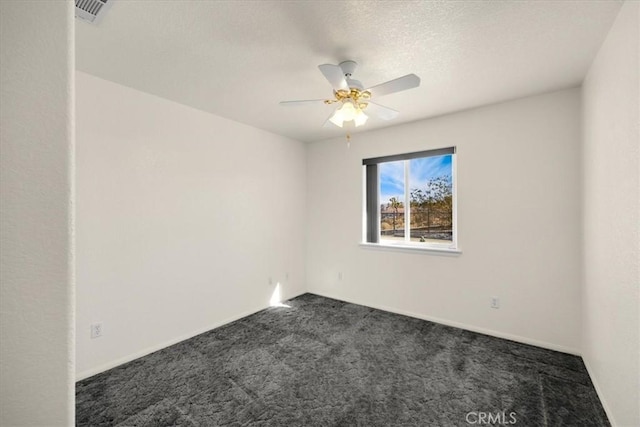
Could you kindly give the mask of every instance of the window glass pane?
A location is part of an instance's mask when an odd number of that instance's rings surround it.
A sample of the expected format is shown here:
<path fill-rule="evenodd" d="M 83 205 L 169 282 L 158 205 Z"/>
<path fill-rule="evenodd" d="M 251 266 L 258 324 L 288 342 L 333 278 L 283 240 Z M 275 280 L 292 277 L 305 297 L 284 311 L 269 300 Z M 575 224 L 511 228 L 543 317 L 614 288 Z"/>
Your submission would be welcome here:
<path fill-rule="evenodd" d="M 393 161 L 379 164 L 380 195 L 380 236 L 381 240 L 387 240 L 404 241 L 404 206 L 405 194 L 404 165 L 405 161 Z"/>
<path fill-rule="evenodd" d="M 453 210 L 452 197 L 452 155 L 443 155 L 409 160 L 410 164 L 409 184 L 410 198 L 410 238 L 411 242 L 434 243 L 452 243 Z"/>

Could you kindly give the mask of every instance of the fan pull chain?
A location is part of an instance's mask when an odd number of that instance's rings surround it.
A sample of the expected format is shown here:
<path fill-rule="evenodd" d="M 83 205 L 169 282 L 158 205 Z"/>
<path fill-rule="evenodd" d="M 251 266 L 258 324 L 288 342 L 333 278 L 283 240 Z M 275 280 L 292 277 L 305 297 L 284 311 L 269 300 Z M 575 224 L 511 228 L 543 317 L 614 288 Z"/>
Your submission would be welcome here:
<path fill-rule="evenodd" d="M 350 148 L 351 136 L 349 132 L 347 132 L 346 137 L 347 144 L 347 148 Z"/>

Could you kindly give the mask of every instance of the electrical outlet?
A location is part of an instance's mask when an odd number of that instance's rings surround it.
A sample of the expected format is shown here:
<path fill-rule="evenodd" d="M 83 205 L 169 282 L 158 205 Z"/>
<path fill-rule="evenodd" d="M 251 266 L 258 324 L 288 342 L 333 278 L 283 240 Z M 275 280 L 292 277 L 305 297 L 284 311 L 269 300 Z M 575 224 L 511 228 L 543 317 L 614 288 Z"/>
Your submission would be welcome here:
<path fill-rule="evenodd" d="M 498 297 L 492 297 L 491 300 L 491 308 L 498 309 L 500 308 L 500 301 Z"/>
<path fill-rule="evenodd" d="M 340 280 L 340 282 L 343 278 L 343 274 L 342 272 L 338 272 L 338 280 Z"/>
<path fill-rule="evenodd" d="M 92 339 L 101 337 L 103 334 L 103 326 L 102 322 L 97 323 L 91 324 L 91 337 Z"/>

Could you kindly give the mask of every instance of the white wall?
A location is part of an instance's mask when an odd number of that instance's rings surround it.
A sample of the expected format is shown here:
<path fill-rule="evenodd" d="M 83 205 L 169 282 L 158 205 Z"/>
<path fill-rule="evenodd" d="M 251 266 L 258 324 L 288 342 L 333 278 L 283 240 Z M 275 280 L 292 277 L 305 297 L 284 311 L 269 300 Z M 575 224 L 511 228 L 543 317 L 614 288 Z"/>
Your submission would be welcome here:
<path fill-rule="evenodd" d="M 275 287 L 268 284 L 268 277 L 282 284 L 285 298 L 303 293 L 305 288 L 304 254 L 306 169 L 305 146 L 301 143 L 225 119 L 78 72 L 77 81 L 77 373 L 81 378 L 266 307 Z M 90 324 L 94 322 L 103 322 L 104 337 L 90 340 Z"/>
<path fill-rule="evenodd" d="M 580 89 L 571 89 L 466 111 L 441 117 L 354 135 L 349 150 L 343 138 L 312 143 L 308 150 L 308 210 L 307 283 L 310 292 L 429 319 L 577 354 L 580 343 Z M 463 254 L 454 256 L 394 252 L 359 248 L 362 226 L 362 159 L 448 146 L 457 146 L 459 242 Z M 490 309 L 491 296 L 501 298 L 501 309 Z M 343 272 L 343 280 L 338 280 L 338 272 Z"/>
<path fill-rule="evenodd" d="M 1 216 L 0 237 L 0 426 L 51 426 L 72 425 L 74 413 L 73 258 L 72 240 L 73 66 L 74 51 L 73 2 L 52 2 L 0 1 L 0 62 L 1 66 L 0 127 L 1 152 L 0 161 Z"/>
<path fill-rule="evenodd" d="M 640 426 L 640 344 L 639 288 L 640 284 L 640 143 L 639 24 L 640 7 L 638 2 L 626 2 L 591 67 L 583 86 L 584 182 L 584 289 L 583 327 L 584 358 L 610 419 L 615 426 Z"/>

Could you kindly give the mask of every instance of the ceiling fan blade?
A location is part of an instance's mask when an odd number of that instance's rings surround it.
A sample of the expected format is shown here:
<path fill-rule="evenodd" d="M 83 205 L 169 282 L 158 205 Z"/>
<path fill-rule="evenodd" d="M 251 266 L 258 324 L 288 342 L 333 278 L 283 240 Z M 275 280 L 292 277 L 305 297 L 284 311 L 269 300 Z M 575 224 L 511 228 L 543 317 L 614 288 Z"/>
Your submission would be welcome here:
<path fill-rule="evenodd" d="M 335 91 L 342 90 L 349 90 L 349 87 L 344 76 L 343 71 L 340 66 L 331 64 L 323 64 L 318 66 L 318 67 L 322 73 L 332 86 Z"/>
<path fill-rule="evenodd" d="M 409 74 L 404 76 L 403 76 L 372 87 L 367 90 L 371 92 L 372 97 L 378 97 L 390 94 L 417 87 L 420 85 L 420 79 L 417 75 L 413 74 Z"/>
<path fill-rule="evenodd" d="M 301 100 L 287 101 L 283 101 L 279 103 L 282 106 L 294 106 L 312 104 L 316 104 L 325 103 L 325 99 L 315 99 L 313 100 Z"/>
<path fill-rule="evenodd" d="M 324 128 L 332 128 L 336 126 L 336 125 L 331 122 L 331 119 L 335 113 L 335 110 L 331 112 L 331 113 L 325 121 L 322 126 Z"/>
<path fill-rule="evenodd" d="M 399 114 L 399 112 L 390 108 L 389 108 L 369 101 L 367 106 L 364 110 L 365 114 L 383 119 L 384 120 L 390 120 L 396 118 Z"/>

